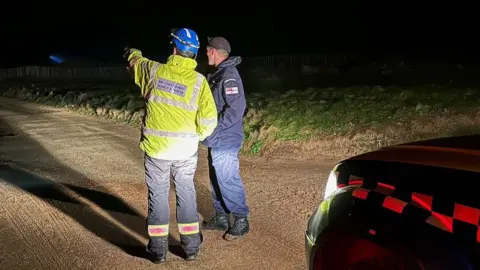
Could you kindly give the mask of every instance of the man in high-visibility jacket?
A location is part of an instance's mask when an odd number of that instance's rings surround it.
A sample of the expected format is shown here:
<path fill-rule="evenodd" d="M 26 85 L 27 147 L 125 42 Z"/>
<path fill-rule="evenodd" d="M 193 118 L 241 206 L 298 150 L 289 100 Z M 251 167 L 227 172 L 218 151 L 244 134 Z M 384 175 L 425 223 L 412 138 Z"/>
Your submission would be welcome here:
<path fill-rule="evenodd" d="M 187 27 L 172 31 L 173 53 L 165 64 L 153 61 L 143 57 L 141 51 L 134 49 L 129 49 L 126 53 L 130 70 L 133 74 L 135 82 L 141 89 L 141 93 L 146 100 L 146 113 L 143 123 L 140 147 L 145 153 L 145 166 L 146 182 L 148 189 L 148 215 L 147 220 L 149 239 L 147 249 L 154 257 L 153 262 L 158 263 L 165 262 L 168 249 L 168 242 L 170 213 L 169 204 L 170 174 L 173 174 L 177 199 L 176 217 L 182 245 L 187 256 L 185 260 L 196 260 L 201 242 L 201 234 L 199 230 L 199 221 L 194 183 L 194 176 L 197 165 L 197 155 L 199 142 L 203 140 L 212 133 L 217 124 L 217 109 L 209 85 L 204 76 L 195 71 L 197 64 L 195 59 L 198 52 L 199 42 L 197 34 Z"/>

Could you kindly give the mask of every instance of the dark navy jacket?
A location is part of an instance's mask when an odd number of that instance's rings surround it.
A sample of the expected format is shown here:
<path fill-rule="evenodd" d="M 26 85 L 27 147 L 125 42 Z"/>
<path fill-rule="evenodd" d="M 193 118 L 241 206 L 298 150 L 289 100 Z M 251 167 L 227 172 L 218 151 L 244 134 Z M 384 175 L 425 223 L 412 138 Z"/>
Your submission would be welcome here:
<path fill-rule="evenodd" d="M 246 102 L 242 80 L 241 79 L 236 66 L 241 63 L 241 57 L 230 57 L 220 64 L 215 72 L 206 76 L 214 97 L 218 113 L 218 124 L 213 133 L 201 143 L 207 147 L 214 148 L 227 149 L 240 148 L 243 140 L 243 117 L 246 107 Z"/>

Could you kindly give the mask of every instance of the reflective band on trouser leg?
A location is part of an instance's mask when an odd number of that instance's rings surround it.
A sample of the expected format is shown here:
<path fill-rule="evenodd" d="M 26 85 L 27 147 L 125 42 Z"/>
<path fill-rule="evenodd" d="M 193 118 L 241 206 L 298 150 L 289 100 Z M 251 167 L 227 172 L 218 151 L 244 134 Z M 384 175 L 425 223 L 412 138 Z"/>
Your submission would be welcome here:
<path fill-rule="evenodd" d="M 167 224 L 163 225 L 148 225 L 148 233 L 150 237 L 161 237 L 168 236 L 169 230 L 169 225 Z"/>
<path fill-rule="evenodd" d="M 190 235 L 199 233 L 199 222 L 195 222 L 195 223 L 182 224 L 178 224 L 179 232 L 182 235 Z"/>
<path fill-rule="evenodd" d="M 144 156 L 145 165 L 145 179 L 149 193 L 148 200 L 147 230 L 149 237 L 149 242 L 147 246 L 147 250 L 154 253 L 163 253 L 167 251 L 168 247 L 168 240 L 170 213 L 169 205 L 170 175 L 170 169 L 172 162 L 153 158 L 147 155 Z"/>
<path fill-rule="evenodd" d="M 201 235 L 199 229 L 199 220 L 197 206 L 197 201 L 195 189 L 194 178 L 196 170 L 198 156 L 195 155 L 188 159 L 174 161 L 172 168 L 172 172 L 174 180 L 177 199 L 178 204 L 176 210 L 176 218 L 179 230 L 180 238 L 184 250 L 187 254 L 189 253 L 198 251 L 201 243 Z"/>

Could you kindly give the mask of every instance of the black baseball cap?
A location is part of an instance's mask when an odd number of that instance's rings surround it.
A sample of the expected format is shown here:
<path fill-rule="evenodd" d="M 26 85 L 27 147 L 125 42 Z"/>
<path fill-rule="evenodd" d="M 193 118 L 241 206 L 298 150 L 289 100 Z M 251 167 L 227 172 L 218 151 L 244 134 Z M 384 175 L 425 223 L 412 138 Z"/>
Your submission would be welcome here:
<path fill-rule="evenodd" d="M 223 50 L 230 54 L 231 51 L 231 47 L 229 43 L 225 38 L 221 37 L 211 37 L 213 38 L 208 38 L 208 46 L 219 50 Z"/>

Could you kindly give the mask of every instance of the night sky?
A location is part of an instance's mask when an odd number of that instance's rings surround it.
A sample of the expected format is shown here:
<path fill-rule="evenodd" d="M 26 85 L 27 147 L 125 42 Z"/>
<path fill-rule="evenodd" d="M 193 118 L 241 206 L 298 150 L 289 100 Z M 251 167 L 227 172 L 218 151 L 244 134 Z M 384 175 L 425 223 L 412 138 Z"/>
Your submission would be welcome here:
<path fill-rule="evenodd" d="M 350 3 L 337 2 L 328 5 L 322 2 L 300 4 L 292 2 L 288 5 L 272 4 L 261 7 L 244 5 L 243 11 L 237 8 L 243 2 L 197 2 L 190 8 L 182 8 L 179 3 L 169 7 L 165 5 L 149 6 L 129 2 L 112 5 L 76 7 L 72 5 L 67 9 L 54 6 L 50 7 L 40 6 L 42 10 L 31 11 L 27 14 L 13 19 L 3 15 L 1 33 L 2 67 L 15 65 L 40 64 L 47 61 L 50 54 L 60 54 L 66 57 L 86 58 L 115 63 L 122 61 L 121 56 L 123 47 L 128 46 L 135 47 L 143 50 L 147 56 L 155 57 L 171 53 L 168 36 L 172 27 L 188 27 L 194 29 L 200 35 L 201 45 L 205 44 L 207 36 L 221 35 L 227 38 L 232 46 L 232 54 L 244 56 L 307 53 L 321 53 L 327 51 L 350 51 L 384 49 L 416 49 L 431 50 L 440 49 L 476 48 L 479 43 L 477 37 L 471 33 L 475 31 L 474 16 L 458 16 L 451 11 L 447 16 L 428 7 L 423 9 L 400 6 L 372 6 L 368 2 L 360 3 L 358 1 Z M 202 46 L 201 53 L 206 49 Z"/>

